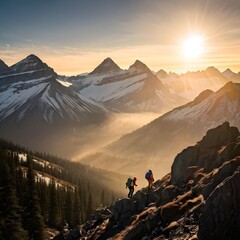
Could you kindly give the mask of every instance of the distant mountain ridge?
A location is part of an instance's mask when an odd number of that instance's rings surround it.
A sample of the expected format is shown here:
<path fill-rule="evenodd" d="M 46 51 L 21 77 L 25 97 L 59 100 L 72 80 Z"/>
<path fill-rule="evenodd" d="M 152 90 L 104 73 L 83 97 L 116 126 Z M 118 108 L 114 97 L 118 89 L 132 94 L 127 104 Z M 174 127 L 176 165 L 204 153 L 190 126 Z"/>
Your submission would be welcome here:
<path fill-rule="evenodd" d="M 151 169 L 161 175 L 168 172 L 172 160 L 181 149 L 189 145 L 190 142 L 195 141 L 203 136 L 204 132 L 209 128 L 215 127 L 226 121 L 240 128 L 240 84 L 230 82 L 215 92 L 208 90 L 204 91 L 193 101 L 187 104 L 172 110 L 132 133 L 125 135 L 115 142 L 105 147 L 99 155 L 95 154 L 93 159 L 91 155 L 87 156 L 82 160 L 98 167 L 98 157 L 102 167 L 106 166 L 111 167 L 118 171 L 128 172 L 135 175 L 144 175 L 144 169 Z M 109 164 L 113 155 L 116 158 L 114 166 Z M 106 154 L 104 158 L 104 153 Z"/>
<path fill-rule="evenodd" d="M 201 71 L 182 73 L 184 74 L 168 73 L 163 70 L 161 70 L 156 73 L 158 77 L 169 89 L 171 91 L 190 100 L 192 100 L 199 94 L 203 91 L 209 89 L 215 91 L 222 87 L 225 84 L 230 81 L 236 82 L 240 82 L 240 73 L 237 74 L 228 69 L 221 73 L 217 68 L 213 67 L 209 67 L 206 69 Z"/>

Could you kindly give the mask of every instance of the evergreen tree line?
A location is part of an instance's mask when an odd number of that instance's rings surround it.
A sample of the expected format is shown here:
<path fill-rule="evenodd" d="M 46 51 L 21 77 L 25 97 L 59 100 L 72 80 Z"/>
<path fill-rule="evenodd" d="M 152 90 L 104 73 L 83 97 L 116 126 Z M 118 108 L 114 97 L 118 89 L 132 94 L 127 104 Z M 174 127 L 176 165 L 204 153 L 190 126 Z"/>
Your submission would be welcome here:
<path fill-rule="evenodd" d="M 40 166 L 33 161 L 31 155 L 28 153 L 27 161 L 23 163 L 19 159 L 17 151 L 23 151 L 23 149 L 15 148 L 13 144 L 1 140 L 0 143 L 0 240 L 5 239 L 13 240 L 24 239 L 39 240 L 45 239 L 44 232 L 45 227 L 55 228 L 61 230 L 66 225 L 72 228 L 79 224 L 84 223 L 90 213 L 101 204 L 107 205 L 114 200 L 117 194 L 106 188 L 100 183 L 92 182 L 77 174 L 76 163 L 61 172 L 46 168 Z M 36 170 L 50 174 L 57 178 L 60 178 L 71 183 L 73 187 L 62 187 L 58 186 L 53 178 L 49 185 L 43 180 L 36 181 Z M 71 174 L 70 170 L 73 166 L 75 167 Z M 64 160 L 61 160 L 65 164 Z M 59 164 L 59 162 L 54 163 Z"/>

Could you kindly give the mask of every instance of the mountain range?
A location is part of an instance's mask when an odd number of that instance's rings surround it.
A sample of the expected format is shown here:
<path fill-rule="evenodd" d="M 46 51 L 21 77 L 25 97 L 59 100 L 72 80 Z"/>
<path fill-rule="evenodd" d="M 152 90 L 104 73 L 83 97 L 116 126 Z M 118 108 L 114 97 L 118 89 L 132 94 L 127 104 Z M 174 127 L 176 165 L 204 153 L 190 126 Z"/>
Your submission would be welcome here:
<path fill-rule="evenodd" d="M 6 121 L 19 122 L 26 121 L 30 118 L 33 121 L 40 121 L 52 124 L 56 124 L 62 121 L 74 121 L 79 122 L 87 118 L 90 122 L 91 114 L 102 112 L 104 112 L 104 108 L 100 106 L 92 101 L 87 101 L 85 98 L 59 83 L 58 80 L 57 75 L 52 68 L 48 67 L 48 65 L 44 63 L 37 57 L 33 55 L 31 55 L 10 67 L 6 73 L 6 71 L 0 75 L 0 91 L 1 95 L 0 116 L 0 122 Z"/>
<path fill-rule="evenodd" d="M 35 148 L 39 145 L 44 144 L 47 146 L 46 140 L 53 141 L 63 138 L 68 130 L 71 131 L 74 127 L 78 127 L 86 124 L 97 123 L 105 118 L 107 110 L 101 105 L 89 99 L 61 84 L 58 80 L 58 75 L 47 64 L 42 62 L 36 55 L 30 55 L 29 56 L 0 73 L 0 132 L 2 136 L 22 144 L 31 146 Z M 32 140 L 34 136 L 35 140 Z"/>
<path fill-rule="evenodd" d="M 229 107 L 225 106 L 224 100 L 219 100 L 224 107 L 218 108 L 219 102 L 215 101 L 211 89 L 215 91 L 231 80 L 239 83 L 239 75 L 228 69 L 222 73 L 215 68 L 210 67 L 202 71 L 185 73 L 180 75 L 173 73 L 166 73 L 163 69 L 154 74 L 145 64 L 138 60 L 126 70 L 121 69 L 111 58 L 107 58 L 90 73 L 69 77 L 59 75 L 49 66 L 36 56 L 32 54 L 10 67 L 0 60 L 0 135 L 21 144 L 30 146 L 37 150 L 40 146 L 45 151 L 52 151 L 54 146 L 63 153 L 71 137 L 73 144 L 81 144 L 78 139 L 84 140 L 85 136 L 80 132 L 88 126 L 93 126 L 105 121 L 114 113 L 130 113 L 153 112 L 161 114 L 174 110 L 149 125 L 153 127 L 155 122 L 161 122 L 159 129 L 155 131 L 155 127 L 151 136 L 147 133 L 140 136 L 138 132 L 146 132 L 141 129 L 128 138 L 124 137 L 118 142 L 122 145 L 116 148 L 115 143 L 104 149 L 112 155 L 112 151 L 121 153 L 118 157 L 126 157 L 129 153 L 141 156 L 143 151 L 147 153 L 158 148 L 158 139 L 154 137 L 159 133 L 163 138 L 171 135 L 173 128 L 176 133 L 185 131 L 186 137 L 184 141 L 188 143 L 188 137 L 196 139 L 199 135 L 196 133 L 198 128 L 190 134 L 191 128 L 187 129 L 186 124 L 192 121 L 196 124 L 199 110 L 206 108 L 215 102 L 215 107 L 219 112 L 219 119 L 231 121 L 230 117 L 231 113 L 223 112 L 229 115 L 225 118 L 221 115 L 223 111 L 231 108 L 235 110 L 235 101 L 228 101 Z M 211 119 L 202 111 L 204 115 L 201 126 L 207 121 Z M 91 127 L 84 131 L 90 134 L 96 130 Z M 163 150 L 159 157 L 166 159 L 166 155 Z M 206 96 L 205 107 L 199 105 Z M 172 129 L 169 133 L 168 124 L 172 125 Z M 153 141 L 155 142 L 151 147 L 147 146 Z M 182 106 L 181 110 L 173 108 Z M 191 121 L 191 113 L 195 119 Z M 172 141 L 170 137 L 165 140 Z M 209 90 L 200 94 L 203 90 Z M 147 125 L 144 129 L 149 129 Z M 206 127 L 214 126 L 211 124 Z"/>
<path fill-rule="evenodd" d="M 138 60 L 130 66 L 128 70 L 122 70 L 111 58 L 107 58 L 92 72 L 84 76 L 77 77 L 73 80 L 69 79 L 71 81 L 73 89 L 80 92 L 81 94 L 98 102 L 103 103 L 106 107 L 112 111 L 121 112 L 164 112 L 184 103 L 187 101 L 184 97 L 171 93 L 168 89 L 146 65 Z"/>
<path fill-rule="evenodd" d="M 204 90 L 209 89 L 215 91 L 220 88 L 229 81 L 240 82 L 240 73 L 235 73 L 228 69 L 221 73 L 217 68 L 213 67 L 208 67 L 207 69 L 200 71 L 193 72 L 189 72 L 182 74 L 171 73 L 167 73 L 163 70 L 161 70 L 156 73 L 158 77 L 164 84 L 168 86 L 169 90 L 174 93 L 186 98 L 189 100 L 192 100 Z"/>

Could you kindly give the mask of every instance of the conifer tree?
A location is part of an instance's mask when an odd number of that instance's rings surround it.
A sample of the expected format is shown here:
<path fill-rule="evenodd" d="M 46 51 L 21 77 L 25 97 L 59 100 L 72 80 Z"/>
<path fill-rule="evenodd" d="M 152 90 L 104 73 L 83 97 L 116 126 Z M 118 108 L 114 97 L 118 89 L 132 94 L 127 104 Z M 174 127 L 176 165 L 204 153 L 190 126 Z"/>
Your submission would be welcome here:
<path fill-rule="evenodd" d="M 9 168 L 5 162 L 8 159 L 2 159 L 3 155 L 1 153 L 0 156 L 0 210 L 0 238 L 1 240 L 5 239 L 20 240 L 25 239 L 27 238 L 27 234 L 25 230 L 23 229 L 22 225 L 22 221 L 20 213 L 20 207 L 17 200 L 16 194 L 15 187 L 13 184 L 13 180 L 10 176 L 10 172 Z"/>
<path fill-rule="evenodd" d="M 39 199 L 36 188 L 35 176 L 34 172 L 32 168 L 32 161 L 30 157 L 28 157 L 28 167 L 27 178 L 25 194 L 24 199 L 24 227 L 28 232 L 28 238 L 31 240 L 44 240 L 44 223 L 43 218 L 41 214 L 40 208 Z"/>
<path fill-rule="evenodd" d="M 44 219 L 48 219 L 48 211 L 49 207 L 48 209 L 49 204 L 48 193 L 48 187 L 45 182 L 42 181 L 38 183 L 38 189 L 40 201 L 40 205 L 42 216 L 43 214 Z"/>
<path fill-rule="evenodd" d="M 58 202 L 57 194 L 57 190 L 55 185 L 55 181 L 53 180 L 51 183 L 50 188 L 50 192 L 49 209 L 49 225 L 56 228 L 59 228 L 61 223 L 61 218 L 60 218 Z"/>
<path fill-rule="evenodd" d="M 79 188 L 75 187 L 74 196 L 73 212 L 73 227 L 74 227 L 79 224 L 80 224 L 81 220 L 80 219 L 80 211 L 81 213 L 80 205 L 79 196 L 78 189 Z"/>
<path fill-rule="evenodd" d="M 67 223 L 71 226 L 72 225 L 73 217 L 73 211 L 74 213 L 73 206 L 72 193 L 68 188 L 67 193 L 64 209 L 65 215 L 65 219 Z"/>
<path fill-rule="evenodd" d="M 90 191 L 88 199 L 87 212 L 87 219 L 91 213 L 93 209 L 92 199 L 92 195 Z"/>

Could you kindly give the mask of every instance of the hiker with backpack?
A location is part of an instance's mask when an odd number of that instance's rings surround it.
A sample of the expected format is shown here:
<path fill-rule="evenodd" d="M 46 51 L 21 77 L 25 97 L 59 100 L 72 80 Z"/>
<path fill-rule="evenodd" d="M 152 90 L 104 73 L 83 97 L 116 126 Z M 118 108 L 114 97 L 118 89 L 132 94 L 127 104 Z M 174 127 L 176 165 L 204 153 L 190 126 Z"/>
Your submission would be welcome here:
<path fill-rule="evenodd" d="M 134 191 L 134 186 L 137 186 L 136 182 L 137 178 L 135 176 L 133 179 L 129 178 L 128 179 L 126 183 L 126 188 L 129 188 L 128 198 L 132 198 Z"/>
<path fill-rule="evenodd" d="M 151 191 L 152 188 L 152 184 L 153 186 L 154 179 L 153 175 L 152 170 L 149 170 L 145 175 L 145 177 L 148 181 L 148 187 Z"/>

